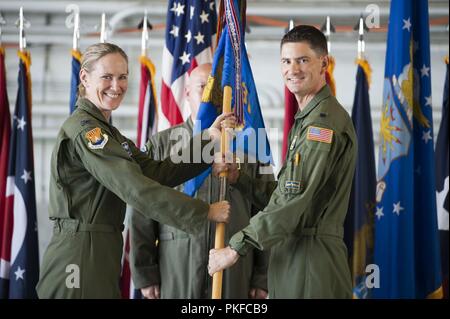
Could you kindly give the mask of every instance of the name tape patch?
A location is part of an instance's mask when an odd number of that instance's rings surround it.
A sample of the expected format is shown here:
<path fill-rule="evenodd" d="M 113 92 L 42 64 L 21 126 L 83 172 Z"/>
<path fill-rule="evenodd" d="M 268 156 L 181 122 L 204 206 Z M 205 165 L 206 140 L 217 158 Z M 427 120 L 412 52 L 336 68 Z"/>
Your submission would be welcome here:
<path fill-rule="evenodd" d="M 289 181 L 285 181 L 285 189 L 295 191 L 299 191 L 301 187 L 301 185 L 300 181 L 296 181 L 288 180 Z"/>

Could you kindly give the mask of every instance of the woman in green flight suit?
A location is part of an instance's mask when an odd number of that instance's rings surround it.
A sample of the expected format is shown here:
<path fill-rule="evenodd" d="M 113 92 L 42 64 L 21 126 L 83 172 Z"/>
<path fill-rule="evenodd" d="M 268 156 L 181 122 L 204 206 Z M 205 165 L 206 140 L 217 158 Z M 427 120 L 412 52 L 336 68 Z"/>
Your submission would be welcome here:
<path fill-rule="evenodd" d="M 117 46 L 109 43 L 101 43 L 89 46 L 83 56 L 80 74 L 81 81 L 76 110 L 64 123 L 58 134 L 51 161 L 49 216 L 54 222 L 54 233 L 43 259 L 37 291 L 40 298 L 120 298 L 119 283 L 123 243 L 122 234 L 126 203 L 133 206 L 145 216 L 176 227 L 190 233 L 195 233 L 202 229 L 208 219 L 218 221 L 228 221 L 230 208 L 226 201 L 209 205 L 199 200 L 193 199 L 171 188 L 192 178 L 208 167 L 206 163 L 191 164 L 187 163 L 174 164 L 169 157 L 166 161 L 154 161 L 139 150 L 132 141 L 123 136 L 109 121 L 112 111 L 118 108 L 127 90 L 128 82 L 128 59 L 123 50 Z M 234 119 L 228 114 L 218 118 L 206 134 L 209 138 L 193 145 L 204 145 L 219 138 L 218 130 L 223 120 L 231 126 Z"/>

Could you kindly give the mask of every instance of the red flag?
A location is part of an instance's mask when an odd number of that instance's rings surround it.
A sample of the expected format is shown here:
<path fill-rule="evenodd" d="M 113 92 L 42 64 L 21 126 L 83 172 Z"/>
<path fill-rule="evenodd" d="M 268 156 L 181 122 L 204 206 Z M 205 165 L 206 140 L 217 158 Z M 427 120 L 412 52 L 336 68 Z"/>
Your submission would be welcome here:
<path fill-rule="evenodd" d="M 0 247 L 2 247 L 3 232 L 3 228 L 5 216 L 6 196 L 5 197 L 6 189 L 7 175 L 8 163 L 9 145 L 11 129 L 11 120 L 7 93 L 6 80 L 6 72 L 4 60 L 5 53 L 3 47 L 0 47 L 0 144 L 0 215 Z"/>
<path fill-rule="evenodd" d="M 129 238 L 129 231 L 128 226 L 125 232 L 125 244 L 122 262 L 122 271 L 121 275 L 120 282 L 121 293 L 122 299 L 135 299 L 133 294 L 134 290 L 134 286 L 131 279 L 131 274 L 129 260 L 130 245 Z"/>
<path fill-rule="evenodd" d="M 285 85 L 285 112 L 283 130 L 283 136 L 282 155 L 282 159 L 284 163 L 288 146 L 287 147 L 288 138 L 290 130 L 293 125 L 294 121 L 294 117 L 298 109 L 298 104 L 294 94 L 290 92 L 288 88 Z"/>

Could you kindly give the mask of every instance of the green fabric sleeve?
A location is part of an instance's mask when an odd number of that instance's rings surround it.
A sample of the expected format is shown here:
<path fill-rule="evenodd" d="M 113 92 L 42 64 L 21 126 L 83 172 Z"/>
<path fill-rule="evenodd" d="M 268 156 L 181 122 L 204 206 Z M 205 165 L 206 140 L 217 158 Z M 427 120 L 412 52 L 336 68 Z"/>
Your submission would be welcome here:
<path fill-rule="evenodd" d="M 193 199 L 169 187 L 165 187 L 149 177 L 156 176 L 157 178 L 165 174 L 171 174 L 172 166 L 152 165 L 147 170 L 145 175 L 141 172 L 141 167 L 133 161 L 117 140 L 105 134 L 108 142 L 101 148 L 93 149 L 85 135 L 92 127 L 80 132 L 74 139 L 74 146 L 86 170 L 102 184 L 125 202 L 135 208 L 148 218 L 154 219 L 161 223 L 176 227 L 188 233 L 197 233 L 205 224 L 209 205 L 199 200 Z"/>

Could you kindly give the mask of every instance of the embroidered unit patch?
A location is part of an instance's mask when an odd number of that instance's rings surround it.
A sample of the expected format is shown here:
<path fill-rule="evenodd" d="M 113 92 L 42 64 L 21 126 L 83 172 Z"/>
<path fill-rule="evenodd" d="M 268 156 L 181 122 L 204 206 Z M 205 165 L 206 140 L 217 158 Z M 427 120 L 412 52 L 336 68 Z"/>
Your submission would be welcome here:
<path fill-rule="evenodd" d="M 106 134 L 102 134 L 101 129 L 97 127 L 85 133 L 85 136 L 88 141 L 88 147 L 92 149 L 103 149 L 106 144 L 108 140 L 108 136 Z"/>
<path fill-rule="evenodd" d="M 312 126 L 308 126 L 307 136 L 307 140 L 308 140 L 320 142 L 331 144 L 333 135 L 333 130 L 329 129 Z"/>

